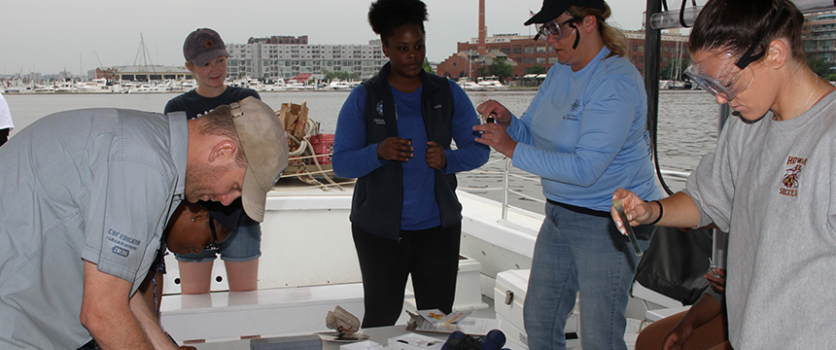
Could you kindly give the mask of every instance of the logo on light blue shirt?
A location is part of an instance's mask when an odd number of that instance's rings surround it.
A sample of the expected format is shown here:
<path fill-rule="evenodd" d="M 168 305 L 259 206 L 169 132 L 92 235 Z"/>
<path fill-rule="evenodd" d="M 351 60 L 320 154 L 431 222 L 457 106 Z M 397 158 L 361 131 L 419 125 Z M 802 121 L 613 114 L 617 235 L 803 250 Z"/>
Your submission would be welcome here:
<path fill-rule="evenodd" d="M 578 121 L 579 119 L 578 114 L 574 114 L 580 109 L 581 104 L 580 100 L 576 98 L 573 102 L 570 107 L 570 111 L 566 114 L 563 116 L 563 120 Z"/>

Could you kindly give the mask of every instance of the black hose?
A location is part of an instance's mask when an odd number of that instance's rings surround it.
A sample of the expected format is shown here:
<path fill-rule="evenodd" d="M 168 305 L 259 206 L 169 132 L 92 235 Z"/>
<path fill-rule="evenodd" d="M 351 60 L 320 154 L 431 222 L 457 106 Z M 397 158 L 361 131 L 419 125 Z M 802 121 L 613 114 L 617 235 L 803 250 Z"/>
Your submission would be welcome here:
<path fill-rule="evenodd" d="M 681 25 L 683 28 L 687 28 L 689 27 L 686 23 L 684 17 L 684 13 L 687 2 L 687 0 L 682 0 L 679 16 L 679 20 Z"/>
<path fill-rule="evenodd" d="M 664 190 L 668 195 L 672 195 L 674 193 L 667 184 L 662 175 L 659 162 L 658 153 L 657 143 L 658 127 L 658 115 L 655 115 L 652 124 L 652 128 L 653 129 L 649 130 L 650 134 L 651 144 L 653 155 L 654 164 L 657 177 L 661 185 Z"/>

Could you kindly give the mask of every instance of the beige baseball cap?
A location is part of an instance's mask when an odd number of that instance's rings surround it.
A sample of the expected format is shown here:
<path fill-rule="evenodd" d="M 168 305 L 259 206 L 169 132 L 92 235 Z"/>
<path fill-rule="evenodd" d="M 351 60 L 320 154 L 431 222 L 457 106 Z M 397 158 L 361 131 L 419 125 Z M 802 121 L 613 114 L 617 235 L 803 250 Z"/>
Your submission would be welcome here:
<path fill-rule="evenodd" d="M 250 96 L 238 102 L 230 103 L 234 123 L 240 142 L 248 162 L 242 189 L 242 202 L 244 210 L 249 217 L 258 222 L 263 221 L 267 192 L 270 191 L 288 165 L 288 144 L 286 134 L 279 119 L 269 106 L 257 98 Z"/>

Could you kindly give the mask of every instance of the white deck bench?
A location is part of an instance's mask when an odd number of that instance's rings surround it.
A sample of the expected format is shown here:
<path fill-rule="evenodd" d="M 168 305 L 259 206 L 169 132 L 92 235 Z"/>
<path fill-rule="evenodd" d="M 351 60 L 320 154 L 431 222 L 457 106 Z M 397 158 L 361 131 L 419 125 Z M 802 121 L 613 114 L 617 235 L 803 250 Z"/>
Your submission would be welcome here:
<path fill-rule="evenodd" d="M 280 334 L 311 333 L 327 330 L 325 320 L 328 311 L 332 311 L 339 305 L 362 320 L 364 312 L 363 301 L 363 290 L 361 282 L 346 284 L 261 290 L 246 292 L 217 292 L 199 295 L 169 295 L 164 297 L 161 306 L 161 320 L 163 327 L 172 337 L 180 342 L 192 340 L 211 339 L 237 339 L 243 335 L 259 335 L 268 336 Z"/>

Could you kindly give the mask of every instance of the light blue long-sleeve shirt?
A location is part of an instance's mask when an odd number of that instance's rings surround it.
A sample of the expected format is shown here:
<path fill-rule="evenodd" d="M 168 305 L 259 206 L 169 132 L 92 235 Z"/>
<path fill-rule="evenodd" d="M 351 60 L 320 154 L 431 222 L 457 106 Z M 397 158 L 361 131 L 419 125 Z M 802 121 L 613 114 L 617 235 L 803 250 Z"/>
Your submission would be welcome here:
<path fill-rule="evenodd" d="M 616 56 L 605 58 L 610 52 L 605 46 L 592 61 L 579 71 L 573 72 L 568 65 L 557 64 L 552 67 L 531 104 L 521 118 L 513 118 L 507 133 L 518 143 L 513 155 L 513 166 L 540 176 L 545 196 L 554 201 L 601 211 L 609 211 L 614 190 L 620 187 L 631 190 L 646 200 L 661 199 L 661 192 L 656 183 L 646 123 L 647 100 L 642 79 L 635 67 L 625 58 Z"/>

